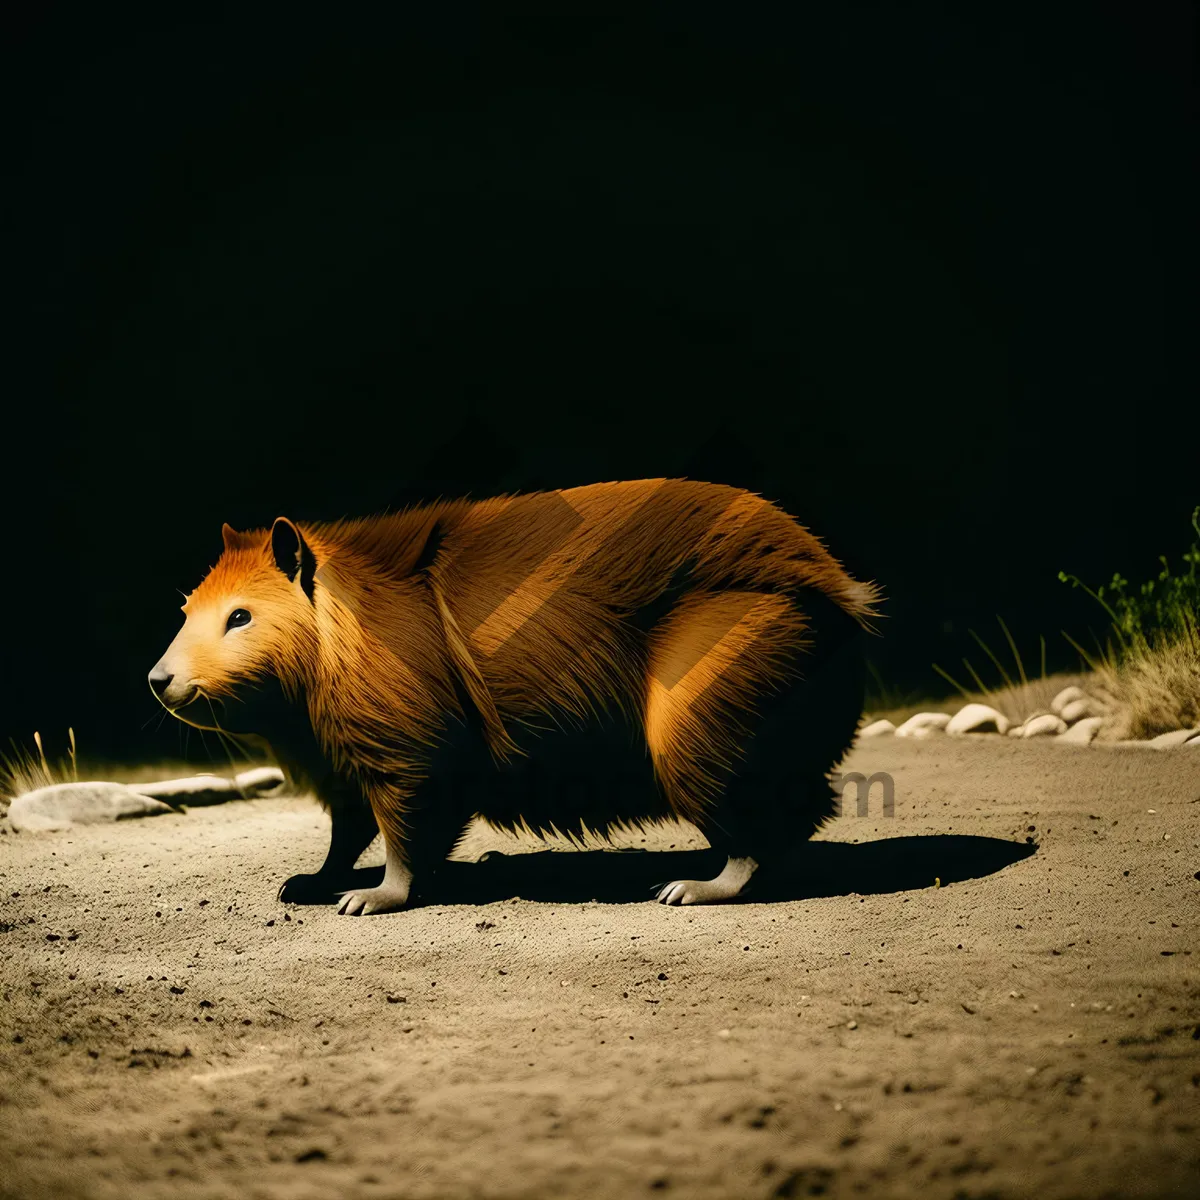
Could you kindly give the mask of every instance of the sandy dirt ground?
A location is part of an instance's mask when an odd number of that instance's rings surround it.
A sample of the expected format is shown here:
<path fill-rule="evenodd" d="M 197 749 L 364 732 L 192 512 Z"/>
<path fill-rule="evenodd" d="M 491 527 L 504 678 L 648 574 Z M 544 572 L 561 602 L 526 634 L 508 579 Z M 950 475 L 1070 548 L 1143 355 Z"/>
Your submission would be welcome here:
<path fill-rule="evenodd" d="M 473 832 L 459 857 L 500 849 L 481 864 L 450 864 L 441 887 L 488 903 L 432 903 L 400 914 L 356 919 L 275 902 L 280 879 L 321 860 L 327 819 L 306 799 L 266 799 L 63 833 L 1 836 L 3 1004 L 0 1014 L 0 1195 L 7 1197 L 784 1197 L 857 1195 L 944 1197 L 1200 1195 L 1200 752 L 1064 747 L 991 738 L 909 743 L 886 739 L 859 745 L 844 768 L 894 775 L 895 816 L 846 814 L 828 827 L 791 873 L 745 904 L 673 910 L 649 902 L 650 886 L 707 857 L 697 836 L 676 828 L 628 845 L 674 847 L 673 854 L 547 854 L 515 859 L 512 841 Z"/>

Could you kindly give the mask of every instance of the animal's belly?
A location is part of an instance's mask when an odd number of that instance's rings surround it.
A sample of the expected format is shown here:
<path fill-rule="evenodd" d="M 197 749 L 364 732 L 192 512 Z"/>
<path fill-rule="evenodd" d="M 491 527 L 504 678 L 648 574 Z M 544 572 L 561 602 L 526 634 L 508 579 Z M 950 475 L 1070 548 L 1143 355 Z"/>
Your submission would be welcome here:
<path fill-rule="evenodd" d="M 458 805 L 504 828 L 526 824 L 535 830 L 579 831 L 583 826 L 598 832 L 617 822 L 670 816 L 670 811 L 655 778 L 643 733 L 615 718 L 590 723 L 582 729 L 569 727 L 514 731 L 514 740 L 525 753 L 500 766 L 480 753 L 459 754 L 442 763 L 442 773 Z"/>

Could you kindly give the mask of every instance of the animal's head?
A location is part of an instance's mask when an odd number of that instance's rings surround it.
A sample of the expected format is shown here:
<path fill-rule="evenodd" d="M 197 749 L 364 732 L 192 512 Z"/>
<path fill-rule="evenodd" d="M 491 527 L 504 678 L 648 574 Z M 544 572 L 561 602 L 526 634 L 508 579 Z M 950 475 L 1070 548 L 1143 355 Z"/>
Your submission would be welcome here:
<path fill-rule="evenodd" d="M 237 733 L 266 733 L 256 726 L 263 714 L 259 711 L 275 690 L 264 685 L 296 678 L 307 652 L 315 642 L 314 578 L 316 558 L 296 525 L 285 518 L 278 518 L 271 529 L 241 533 L 223 525 L 224 550 L 219 560 L 183 605 L 184 625 L 147 678 L 160 703 L 180 719 L 202 728 L 218 728 Z"/>

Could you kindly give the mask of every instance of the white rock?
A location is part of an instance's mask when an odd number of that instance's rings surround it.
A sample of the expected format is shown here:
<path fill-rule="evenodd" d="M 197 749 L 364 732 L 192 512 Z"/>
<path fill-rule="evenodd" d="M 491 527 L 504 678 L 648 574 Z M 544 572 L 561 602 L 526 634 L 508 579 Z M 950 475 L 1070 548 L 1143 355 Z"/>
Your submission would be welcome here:
<path fill-rule="evenodd" d="M 1068 725 L 1064 719 L 1053 714 L 1042 714 L 1029 719 L 1022 727 L 1022 737 L 1026 738 L 1061 735 L 1067 731 Z"/>
<path fill-rule="evenodd" d="M 165 814 L 178 811 L 166 804 L 117 783 L 105 782 L 86 782 L 52 785 L 15 797 L 7 813 L 13 828 L 22 831 L 38 831 L 67 829 L 74 825 L 108 822 L 125 818 Z"/>
<path fill-rule="evenodd" d="M 283 771 L 275 767 L 262 767 L 248 770 L 235 775 L 235 783 L 245 794 L 262 795 L 268 794 L 284 784 L 285 780 Z"/>
<path fill-rule="evenodd" d="M 1200 730 L 1192 729 L 1185 730 L 1175 730 L 1157 736 L 1149 740 L 1148 745 L 1158 748 L 1170 748 L 1184 745 L 1200 732 Z"/>
<path fill-rule="evenodd" d="M 1073 745 L 1089 745 L 1094 739 L 1103 723 L 1103 718 L 1097 717 L 1088 717 L 1077 721 L 1055 739 L 1057 743 Z"/>
<path fill-rule="evenodd" d="M 175 804 L 183 803 L 200 806 L 263 795 L 282 785 L 284 777 L 280 769 L 267 767 L 245 771 L 231 779 L 210 774 L 130 785 L 131 790 Z"/>
<path fill-rule="evenodd" d="M 971 732 L 996 732 L 1002 735 L 1006 733 L 1010 725 L 1008 718 L 989 706 L 978 703 L 971 703 L 966 705 L 953 716 L 946 727 L 946 733 L 953 735 L 959 735 Z"/>
<path fill-rule="evenodd" d="M 1060 691 L 1051 701 L 1050 708 L 1053 713 L 1061 715 L 1063 708 L 1072 703 L 1087 699 L 1086 693 L 1080 688 L 1076 686 L 1070 686 Z"/>
<path fill-rule="evenodd" d="M 201 804 L 207 801 L 211 803 L 230 798 L 235 789 L 231 780 L 211 774 L 201 774 L 191 777 L 131 784 L 129 788 L 142 795 L 157 798 L 165 801 Z"/>
<path fill-rule="evenodd" d="M 869 724 L 859 731 L 858 738 L 868 738 L 880 736 L 890 733 L 894 733 L 896 729 L 895 725 L 889 720 L 885 719 L 880 719 Z"/>
<path fill-rule="evenodd" d="M 905 721 L 895 731 L 895 736 L 902 737 L 924 738 L 940 732 L 945 729 L 950 720 L 949 714 L 931 712 L 917 713 Z"/>
<path fill-rule="evenodd" d="M 1058 715 L 1068 724 L 1072 724 L 1078 720 L 1099 715 L 1098 709 L 1092 698 L 1085 696 L 1065 705 L 1058 711 Z"/>

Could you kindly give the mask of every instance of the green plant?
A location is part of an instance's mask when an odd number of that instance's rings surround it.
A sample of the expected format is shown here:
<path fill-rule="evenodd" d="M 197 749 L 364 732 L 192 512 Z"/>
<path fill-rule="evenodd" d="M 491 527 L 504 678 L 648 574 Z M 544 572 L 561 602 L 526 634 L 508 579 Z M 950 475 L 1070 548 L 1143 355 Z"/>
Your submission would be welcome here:
<path fill-rule="evenodd" d="M 1134 588 L 1117 572 L 1109 584 L 1093 590 L 1072 575 L 1060 572 L 1059 579 L 1090 594 L 1104 609 L 1110 620 L 1110 634 L 1094 658 L 1064 631 L 1065 636 L 1094 671 L 1098 690 L 1107 695 L 1113 715 L 1103 731 L 1113 738 L 1147 738 L 1172 730 L 1200 727 L 1200 543 L 1200 505 L 1192 512 L 1191 523 L 1197 539 L 1182 556 L 1187 570 L 1173 574 L 1166 556 L 1158 556 L 1163 567 L 1156 577 Z"/>
<path fill-rule="evenodd" d="M 1191 523 L 1197 539 L 1182 556 L 1186 571 L 1173 573 L 1166 555 L 1158 556 L 1162 567 L 1158 575 L 1135 588 L 1117 571 L 1109 583 L 1093 590 L 1074 575 L 1059 571 L 1059 579 L 1083 590 L 1101 605 L 1109 617 L 1118 644 L 1101 652 L 1101 658 L 1111 664 L 1145 648 L 1182 637 L 1194 626 L 1200 602 L 1200 505 L 1191 515 Z M 1063 633 L 1093 667 L 1094 662 L 1069 636 Z"/>

